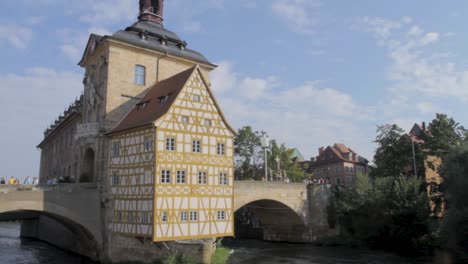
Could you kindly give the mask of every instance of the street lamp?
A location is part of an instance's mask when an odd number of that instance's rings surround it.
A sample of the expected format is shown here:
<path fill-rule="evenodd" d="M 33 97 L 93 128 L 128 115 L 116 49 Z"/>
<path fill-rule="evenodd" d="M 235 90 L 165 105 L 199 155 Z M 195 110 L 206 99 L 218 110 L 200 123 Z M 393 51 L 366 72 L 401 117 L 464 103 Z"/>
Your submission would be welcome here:
<path fill-rule="evenodd" d="M 260 139 L 262 148 L 264 149 L 264 160 L 265 176 L 265 180 L 268 181 L 268 173 L 267 156 L 267 150 L 270 144 L 270 141 L 268 135 L 264 132 L 263 131 L 262 136 Z"/>

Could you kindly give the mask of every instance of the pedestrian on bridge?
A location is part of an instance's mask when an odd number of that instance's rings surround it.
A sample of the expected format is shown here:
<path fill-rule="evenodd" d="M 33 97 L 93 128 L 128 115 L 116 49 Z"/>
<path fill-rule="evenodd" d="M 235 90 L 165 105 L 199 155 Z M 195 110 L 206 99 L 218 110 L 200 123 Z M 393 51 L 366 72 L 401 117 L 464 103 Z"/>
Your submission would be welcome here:
<path fill-rule="evenodd" d="M 0 180 L 0 185 L 5 185 L 6 183 L 5 179 L 2 177 Z"/>
<path fill-rule="evenodd" d="M 14 185 L 16 181 L 16 179 L 12 176 L 11 176 L 8 182 L 10 185 Z"/>
<path fill-rule="evenodd" d="M 26 185 L 31 185 L 31 180 L 29 176 L 27 176 L 24 181 L 23 184 Z"/>

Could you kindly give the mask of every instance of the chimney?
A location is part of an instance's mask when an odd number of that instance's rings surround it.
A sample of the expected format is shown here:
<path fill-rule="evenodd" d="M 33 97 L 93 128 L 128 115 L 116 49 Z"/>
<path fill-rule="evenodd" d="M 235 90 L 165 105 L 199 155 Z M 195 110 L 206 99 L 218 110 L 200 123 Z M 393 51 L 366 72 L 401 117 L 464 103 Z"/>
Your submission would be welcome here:
<path fill-rule="evenodd" d="M 319 155 L 321 155 L 323 153 L 324 149 L 324 147 L 320 147 L 319 150 Z"/>
<path fill-rule="evenodd" d="M 163 12 L 164 0 L 140 0 L 139 3 L 139 18 L 138 16 L 139 21 L 151 21 L 162 25 L 163 23 Z"/>

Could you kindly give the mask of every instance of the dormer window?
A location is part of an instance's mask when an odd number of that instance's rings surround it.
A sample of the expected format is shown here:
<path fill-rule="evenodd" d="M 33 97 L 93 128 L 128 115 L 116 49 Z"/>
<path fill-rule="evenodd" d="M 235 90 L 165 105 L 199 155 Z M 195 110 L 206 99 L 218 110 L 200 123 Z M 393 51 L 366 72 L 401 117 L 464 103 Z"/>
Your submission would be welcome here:
<path fill-rule="evenodd" d="M 168 100 L 169 96 L 161 96 L 160 98 L 159 96 L 160 104 L 163 104 Z"/>
<path fill-rule="evenodd" d="M 144 101 L 146 102 L 138 103 L 137 106 L 137 110 L 141 110 L 145 108 L 146 108 L 149 103 L 149 101 Z"/>
<path fill-rule="evenodd" d="M 135 65 L 134 82 L 137 85 L 145 85 L 146 79 L 145 81 L 146 75 L 146 69 L 144 66 L 140 65 Z"/>

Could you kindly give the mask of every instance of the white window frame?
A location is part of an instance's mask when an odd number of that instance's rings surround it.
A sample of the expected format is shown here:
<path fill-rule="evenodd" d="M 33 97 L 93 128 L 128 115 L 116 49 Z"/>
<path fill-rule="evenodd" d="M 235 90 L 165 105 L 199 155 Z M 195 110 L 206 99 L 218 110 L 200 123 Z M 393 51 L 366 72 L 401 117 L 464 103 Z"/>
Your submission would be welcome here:
<path fill-rule="evenodd" d="M 191 222 L 195 222 L 198 221 L 198 212 L 196 211 L 190 211 L 190 220 Z"/>
<path fill-rule="evenodd" d="M 193 95 L 192 100 L 196 102 L 201 102 L 201 96 L 199 95 Z"/>
<path fill-rule="evenodd" d="M 171 182 L 171 171 L 169 170 L 162 170 L 161 173 L 161 184 L 170 184 Z"/>
<path fill-rule="evenodd" d="M 119 157 L 120 155 L 120 141 L 113 141 L 112 146 L 112 157 Z"/>
<path fill-rule="evenodd" d="M 207 183 L 207 173 L 205 172 L 199 172 L 198 175 L 198 184 L 202 185 L 206 185 Z"/>
<path fill-rule="evenodd" d="M 145 169 L 144 174 L 144 184 L 153 184 L 154 178 L 153 174 L 151 169 Z"/>
<path fill-rule="evenodd" d="M 112 185 L 114 186 L 118 186 L 120 181 L 119 177 L 118 172 L 113 172 L 112 175 Z"/>
<path fill-rule="evenodd" d="M 145 136 L 144 139 L 144 151 L 147 152 L 151 151 L 152 149 L 152 138 L 149 136 Z"/>
<path fill-rule="evenodd" d="M 185 184 L 186 182 L 186 171 L 182 170 L 178 170 L 180 171 L 177 171 L 176 182 L 178 184 Z"/>
<path fill-rule="evenodd" d="M 218 211 L 217 212 L 217 220 L 226 220 L 226 211 L 222 210 Z"/>
<path fill-rule="evenodd" d="M 217 154 L 220 155 L 225 155 L 225 143 L 221 143 L 223 142 L 217 144 Z"/>
<path fill-rule="evenodd" d="M 161 215 L 161 222 L 166 223 L 168 222 L 168 215 L 167 211 L 163 211 Z"/>
<path fill-rule="evenodd" d="M 134 84 L 138 85 L 143 86 L 146 84 L 146 67 L 142 65 L 135 65 L 134 74 Z"/>
<path fill-rule="evenodd" d="M 195 153 L 201 153 L 201 140 L 193 140 L 192 143 L 192 152 Z"/>
<path fill-rule="evenodd" d="M 166 139 L 166 150 L 169 151 L 175 151 L 175 138 L 171 138 L 169 137 L 167 138 Z"/>
<path fill-rule="evenodd" d="M 210 119 L 205 119 L 204 121 L 204 125 L 207 126 L 212 126 L 212 120 Z"/>
<path fill-rule="evenodd" d="M 187 222 L 188 220 L 188 212 L 186 211 L 181 211 L 180 217 L 180 221 L 183 222 Z"/>
<path fill-rule="evenodd" d="M 219 175 L 219 185 L 228 185 L 228 178 L 227 173 L 221 172 Z"/>
<path fill-rule="evenodd" d="M 144 211 L 142 212 L 141 213 L 141 223 L 145 224 L 149 224 L 150 223 L 149 218 L 150 220 L 149 216 L 149 212 L 145 211 Z"/>

